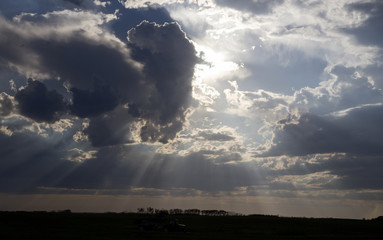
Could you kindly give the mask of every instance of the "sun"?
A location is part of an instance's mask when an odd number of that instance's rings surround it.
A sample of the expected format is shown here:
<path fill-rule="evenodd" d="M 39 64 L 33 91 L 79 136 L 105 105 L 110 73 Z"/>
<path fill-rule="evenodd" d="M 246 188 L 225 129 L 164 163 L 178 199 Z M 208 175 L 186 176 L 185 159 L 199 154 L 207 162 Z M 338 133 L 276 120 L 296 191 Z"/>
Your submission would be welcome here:
<path fill-rule="evenodd" d="M 197 51 L 200 55 L 202 62 L 198 64 L 196 64 L 195 69 L 195 77 L 194 79 L 195 83 L 205 83 L 207 84 L 216 82 L 219 79 L 226 75 L 230 72 L 234 72 L 240 68 L 240 65 L 234 62 L 228 60 L 226 54 L 222 53 L 223 52 L 218 52 L 211 48 L 194 43 L 195 47 Z"/>

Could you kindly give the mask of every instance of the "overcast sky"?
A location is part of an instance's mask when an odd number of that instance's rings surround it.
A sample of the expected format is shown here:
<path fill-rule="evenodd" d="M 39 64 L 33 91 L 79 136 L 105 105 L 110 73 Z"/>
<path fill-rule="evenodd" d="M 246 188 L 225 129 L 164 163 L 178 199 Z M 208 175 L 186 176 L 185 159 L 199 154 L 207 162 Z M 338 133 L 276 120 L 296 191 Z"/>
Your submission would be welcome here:
<path fill-rule="evenodd" d="M 46 210 L 69 209 L 76 211 L 135 211 L 138 207 L 220 209 L 243 213 L 279 214 L 285 216 L 372 218 L 383 214 L 383 30 L 383 2 L 376 0 L 303 1 L 299 0 L 191 0 L 187 1 L 93 0 L 4 0 L 0 5 L 0 210 Z"/>

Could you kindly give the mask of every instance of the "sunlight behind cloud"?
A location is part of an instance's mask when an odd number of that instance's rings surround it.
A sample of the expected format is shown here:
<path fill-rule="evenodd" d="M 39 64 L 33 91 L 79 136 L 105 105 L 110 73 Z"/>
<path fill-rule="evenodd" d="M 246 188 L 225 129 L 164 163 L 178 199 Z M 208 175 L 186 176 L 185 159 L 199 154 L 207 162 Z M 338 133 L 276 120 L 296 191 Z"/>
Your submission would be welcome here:
<path fill-rule="evenodd" d="M 237 63 L 228 60 L 224 53 L 215 51 L 216 50 L 203 46 L 199 45 L 195 43 L 196 50 L 201 53 L 201 57 L 204 62 L 196 65 L 195 70 L 195 81 L 199 82 L 210 83 L 214 82 L 220 78 L 232 72 L 237 70 L 241 67 Z"/>

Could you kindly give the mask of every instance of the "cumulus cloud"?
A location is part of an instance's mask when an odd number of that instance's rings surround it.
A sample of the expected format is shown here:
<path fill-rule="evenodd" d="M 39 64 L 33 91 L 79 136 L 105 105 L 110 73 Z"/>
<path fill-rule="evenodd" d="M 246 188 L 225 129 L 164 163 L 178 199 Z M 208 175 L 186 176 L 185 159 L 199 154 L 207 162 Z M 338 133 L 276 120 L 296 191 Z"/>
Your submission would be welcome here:
<path fill-rule="evenodd" d="M 173 139 L 182 128 L 191 95 L 191 84 L 197 59 L 194 47 L 177 23 L 169 23 L 159 25 L 145 21 L 128 32 L 128 44 L 124 43 L 111 33 L 104 25 L 113 19 L 114 15 L 81 11 L 62 10 L 41 15 L 32 14 L 22 15 L 12 21 L 1 19 L 0 33 L 7 37 L 0 39 L 0 64 L 5 68 L 16 70 L 21 74 L 39 79 L 56 78 L 68 89 L 70 101 L 69 108 L 71 114 L 83 118 L 91 118 L 90 126 L 87 130 L 91 140 L 95 140 L 93 131 L 96 123 L 100 123 L 101 115 L 110 113 L 119 106 L 127 105 L 130 116 L 124 113 L 120 116 L 129 126 L 129 122 L 144 122 L 141 131 L 141 141 L 164 142 Z M 17 93 L 16 98 L 19 104 L 20 113 L 37 121 L 53 122 L 58 120 L 60 113 L 64 112 L 64 105 L 57 92 L 47 90 L 42 82 L 29 82 L 27 87 Z M 38 104 L 46 108 L 37 108 Z"/>
<path fill-rule="evenodd" d="M 193 44 L 188 40 L 178 24 L 174 23 L 159 25 L 145 21 L 128 32 L 128 41 L 135 46 L 133 57 L 144 64 L 143 71 L 145 77 L 145 81 L 148 91 L 146 96 L 147 101 L 134 103 L 134 106 L 138 108 L 137 114 L 150 122 L 143 127 L 143 138 L 152 141 L 158 140 L 165 142 L 174 137 L 174 133 L 179 131 L 185 116 L 185 112 L 190 104 L 192 87 L 191 83 L 194 72 L 194 67 L 198 60 Z M 146 130 L 154 134 L 147 135 Z M 163 126 L 159 129 L 157 125 Z"/>
<path fill-rule="evenodd" d="M 72 113 L 80 117 L 90 117 L 97 116 L 105 112 L 113 110 L 119 103 L 117 97 L 111 92 L 110 88 L 107 84 L 106 86 L 96 86 L 96 90 L 95 88 L 94 91 L 90 91 L 73 88 L 71 90 L 73 97 L 73 103 L 70 107 Z"/>
<path fill-rule="evenodd" d="M 320 115 L 353 107 L 362 104 L 374 104 L 382 101 L 382 94 L 381 90 L 375 87 L 374 83 L 364 76 L 353 67 L 348 68 L 338 64 L 329 70 L 329 79 L 321 82 L 319 86 L 314 88 L 306 87 L 295 92 L 292 105 L 309 112 Z"/>
<path fill-rule="evenodd" d="M 108 146 L 127 143 L 132 143 L 140 140 L 139 136 L 136 135 L 139 134 L 139 130 L 134 123 L 134 120 L 127 108 L 119 107 L 112 112 L 96 117 L 92 118 L 88 125 L 84 130 L 84 132 L 88 137 L 93 146 L 97 147 Z"/>

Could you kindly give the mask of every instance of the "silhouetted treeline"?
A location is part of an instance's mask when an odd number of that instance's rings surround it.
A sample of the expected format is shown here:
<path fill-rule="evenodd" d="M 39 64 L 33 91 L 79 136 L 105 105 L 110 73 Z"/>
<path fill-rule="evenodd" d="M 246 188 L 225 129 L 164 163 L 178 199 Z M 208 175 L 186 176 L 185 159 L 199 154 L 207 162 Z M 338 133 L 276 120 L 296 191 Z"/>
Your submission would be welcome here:
<path fill-rule="evenodd" d="M 147 207 L 146 209 L 144 208 L 139 208 L 138 207 L 137 212 L 141 214 L 146 214 L 155 215 L 153 214 L 160 215 L 192 215 L 213 216 L 222 216 L 237 215 L 241 215 L 236 213 L 231 213 L 224 210 L 210 210 L 190 209 L 184 209 L 186 210 L 180 209 L 172 209 L 168 210 L 162 209 L 155 209 L 151 207 Z"/>
<path fill-rule="evenodd" d="M 124 212 L 116 213 L 111 212 L 103 213 L 78 213 L 65 210 L 55 211 L 40 211 L 28 212 L 18 211 L 12 212 L 0 211 L 0 239 L 8 239 L 12 240 L 25 239 L 35 240 L 56 239 L 66 240 L 71 239 L 113 240 L 124 239 L 235 239 L 322 239 L 357 239 L 361 240 L 382 239 L 383 233 L 383 216 L 378 217 L 368 220 L 321 218 L 312 218 L 282 217 L 258 214 L 232 217 L 220 216 L 216 217 L 202 216 L 202 214 L 223 214 L 220 210 L 178 209 L 167 210 L 150 208 L 140 208 L 141 213 Z M 163 227 L 171 225 L 176 228 L 166 232 Z M 186 235 L 184 231 L 177 231 L 183 226 L 190 230 Z M 162 214 L 166 213 L 170 215 L 163 217 L 155 214 Z M 199 215 L 187 215 L 191 213 L 199 213 Z M 154 215 L 148 215 L 148 211 Z M 171 215 L 181 213 L 183 215 Z M 147 231 L 144 229 L 153 229 Z"/>

